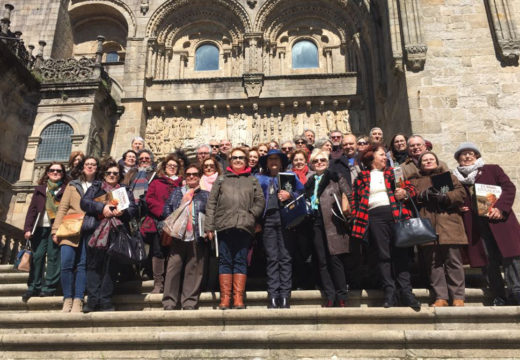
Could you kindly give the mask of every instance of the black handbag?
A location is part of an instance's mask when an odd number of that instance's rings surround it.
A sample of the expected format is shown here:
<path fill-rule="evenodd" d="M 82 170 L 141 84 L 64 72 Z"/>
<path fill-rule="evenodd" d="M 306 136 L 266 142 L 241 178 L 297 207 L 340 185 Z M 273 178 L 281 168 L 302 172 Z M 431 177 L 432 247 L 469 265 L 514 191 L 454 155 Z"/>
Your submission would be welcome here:
<path fill-rule="evenodd" d="M 125 226 L 121 225 L 116 227 L 112 227 L 109 234 L 109 246 L 107 252 L 108 255 L 117 261 L 122 264 L 138 264 L 146 259 L 146 254 L 143 240 L 139 231 L 135 235 L 131 235 Z"/>
<path fill-rule="evenodd" d="M 394 224 L 395 242 L 395 246 L 403 248 L 410 247 L 436 241 L 438 237 L 435 230 L 432 225 L 430 220 L 421 217 L 414 202 L 411 198 L 410 200 L 417 216 L 416 218 L 405 219 L 401 219 L 402 211 L 402 205 L 400 205 L 398 222 Z"/>
<path fill-rule="evenodd" d="M 293 229 L 304 221 L 307 216 L 311 214 L 311 209 L 303 193 L 294 200 L 285 205 L 280 209 L 280 213 L 282 224 L 286 229 Z"/>

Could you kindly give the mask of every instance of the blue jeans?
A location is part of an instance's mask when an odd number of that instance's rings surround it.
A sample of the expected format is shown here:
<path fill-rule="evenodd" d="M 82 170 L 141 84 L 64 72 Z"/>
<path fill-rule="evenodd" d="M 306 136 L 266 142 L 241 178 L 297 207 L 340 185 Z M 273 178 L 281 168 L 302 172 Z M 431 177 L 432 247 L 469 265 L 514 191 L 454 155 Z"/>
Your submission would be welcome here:
<path fill-rule="evenodd" d="M 60 247 L 61 253 L 61 281 L 64 298 L 72 298 L 83 299 L 86 285 L 86 253 L 85 242 L 82 238 L 78 247 L 74 247 L 67 245 L 63 245 Z"/>
<path fill-rule="evenodd" d="M 219 274 L 247 274 L 247 255 L 252 236 L 247 232 L 243 230 L 233 228 L 218 232 L 219 250 Z"/>

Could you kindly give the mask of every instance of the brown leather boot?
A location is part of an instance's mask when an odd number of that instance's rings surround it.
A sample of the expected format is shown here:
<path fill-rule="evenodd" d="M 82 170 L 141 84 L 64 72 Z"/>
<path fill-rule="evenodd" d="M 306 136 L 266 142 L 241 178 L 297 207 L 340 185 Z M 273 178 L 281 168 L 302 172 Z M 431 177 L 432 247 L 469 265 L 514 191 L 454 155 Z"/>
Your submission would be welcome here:
<path fill-rule="evenodd" d="M 165 269 L 164 267 L 165 263 L 165 259 L 163 259 L 156 257 L 152 257 L 152 267 L 154 282 L 154 287 L 152 291 L 150 292 L 153 294 L 163 293 L 164 287 L 164 277 Z"/>
<path fill-rule="evenodd" d="M 224 310 L 229 309 L 231 305 L 230 306 L 231 300 L 231 295 L 233 279 L 233 275 L 231 274 L 220 274 L 219 276 L 220 290 L 220 295 L 221 301 L 219 305 L 219 309 Z"/>
<path fill-rule="evenodd" d="M 238 309 L 245 309 L 245 306 L 243 300 L 244 295 L 247 276 L 248 275 L 242 274 L 233 274 L 233 308 Z"/>

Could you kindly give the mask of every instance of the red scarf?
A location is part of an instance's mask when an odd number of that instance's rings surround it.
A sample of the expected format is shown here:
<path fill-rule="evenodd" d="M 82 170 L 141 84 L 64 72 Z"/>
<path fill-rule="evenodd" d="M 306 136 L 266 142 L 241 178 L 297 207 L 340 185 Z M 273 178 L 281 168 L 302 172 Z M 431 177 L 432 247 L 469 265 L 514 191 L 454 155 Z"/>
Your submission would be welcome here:
<path fill-rule="evenodd" d="M 251 173 L 251 169 L 252 168 L 248 167 L 243 170 L 239 172 L 234 171 L 229 165 L 226 170 L 236 175 L 249 174 Z"/>
<path fill-rule="evenodd" d="M 293 167 L 292 170 L 292 172 L 296 174 L 298 178 L 303 185 L 307 182 L 307 178 L 306 176 L 309 171 L 309 169 L 307 165 L 306 165 L 301 169 L 297 169 Z"/>

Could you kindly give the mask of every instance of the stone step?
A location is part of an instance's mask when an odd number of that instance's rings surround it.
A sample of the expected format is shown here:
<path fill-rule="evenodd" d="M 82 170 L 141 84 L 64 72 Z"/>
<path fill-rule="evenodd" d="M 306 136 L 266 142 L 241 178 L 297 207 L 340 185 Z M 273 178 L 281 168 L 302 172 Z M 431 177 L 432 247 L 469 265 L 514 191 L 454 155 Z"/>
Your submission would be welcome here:
<path fill-rule="evenodd" d="M 147 358 L 206 359 L 210 358 L 229 359 L 293 359 L 382 358 L 406 359 L 415 358 L 443 359 L 450 358 L 488 358 L 495 359 L 516 357 L 520 348 L 520 330 L 384 330 L 380 331 L 364 330 L 357 331 L 329 330 L 323 331 L 294 329 L 285 331 L 271 330 L 235 331 L 192 331 L 188 332 L 168 331 L 148 332 L 150 331 L 89 333 L 75 332 L 58 336 L 54 334 L 5 334 L 0 336 L 0 349 L 4 358 L 14 359 L 18 358 L 87 359 L 126 359 Z"/>
<path fill-rule="evenodd" d="M 0 273 L 15 272 L 14 268 L 12 264 L 4 264 L 0 265 Z"/>
<path fill-rule="evenodd" d="M 22 301 L 21 296 L 1 296 L 0 301 L 0 311 L 31 311 L 35 310 L 46 311 L 60 311 L 62 304 L 62 296 L 44 297 L 32 297 L 26 303 Z M 142 310 L 148 311 L 153 310 L 162 310 L 162 294 L 131 293 L 114 295 L 113 300 L 116 309 L 121 311 Z M 383 292 L 379 290 L 355 290 L 350 292 L 347 307 L 380 307 L 383 301 Z M 292 291 L 291 306 L 296 308 L 303 307 L 319 308 L 323 301 L 319 291 L 315 290 Z M 481 306 L 489 304 L 489 300 L 481 289 L 466 289 L 466 306 Z M 267 293 L 263 291 L 252 291 L 246 293 L 246 305 L 250 308 L 265 308 L 267 304 Z M 200 296 L 200 309 L 212 309 L 217 307 L 219 300 L 219 293 L 204 292 Z M 426 308 L 431 301 L 429 291 L 425 289 L 415 289 L 414 293 Z"/>
<path fill-rule="evenodd" d="M 202 331 L 213 332 L 269 330 L 290 331 L 296 328 L 300 331 L 360 331 L 371 330 L 375 331 L 392 330 L 520 330 L 520 307 L 514 306 L 496 308 L 490 307 L 438 308 L 424 307 L 417 311 L 410 308 L 302 308 L 280 309 L 212 310 L 145 312 L 140 311 L 81 313 L 56 313 L 42 312 L 20 313 L 0 313 L 0 334 L 29 333 L 33 334 L 58 333 L 103 333 L 117 330 L 126 333 L 147 331 L 154 332 L 166 331 L 171 332 L 185 332 Z"/>

